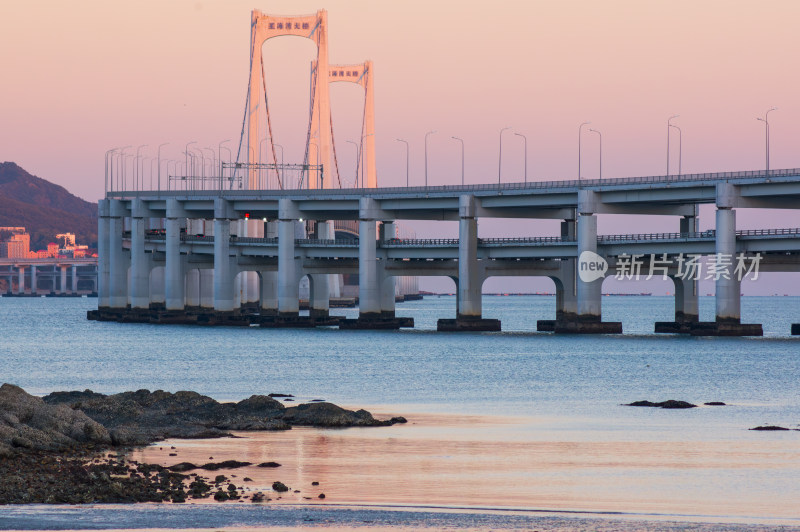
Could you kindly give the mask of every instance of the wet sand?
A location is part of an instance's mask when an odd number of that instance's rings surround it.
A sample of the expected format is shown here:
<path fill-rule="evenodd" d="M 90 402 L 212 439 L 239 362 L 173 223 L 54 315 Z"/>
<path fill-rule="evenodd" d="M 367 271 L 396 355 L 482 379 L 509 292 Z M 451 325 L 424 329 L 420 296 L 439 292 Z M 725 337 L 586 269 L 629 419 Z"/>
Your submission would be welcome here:
<path fill-rule="evenodd" d="M 433 414 L 412 414 L 407 425 L 375 428 L 328 429 L 298 428 L 281 432 L 235 433 L 239 438 L 212 440 L 170 440 L 134 452 L 130 459 L 167 466 L 186 461 L 198 464 L 231 459 L 256 463 L 274 461 L 283 465 L 277 469 L 251 467 L 213 472 L 228 475 L 237 486 L 245 486 L 249 493 L 261 491 L 274 500 L 270 504 L 387 506 L 488 511 L 503 510 L 598 513 L 612 518 L 615 511 L 640 519 L 749 524 L 800 525 L 794 482 L 786 490 L 776 489 L 775 483 L 800 477 L 800 449 L 796 438 L 731 441 L 593 441 L 580 434 L 565 439 L 563 433 L 529 435 L 536 430 L 537 419 Z M 276 494 L 269 486 L 279 480 L 291 488 L 290 493 Z M 322 501 L 316 497 L 322 492 L 327 497 Z"/>

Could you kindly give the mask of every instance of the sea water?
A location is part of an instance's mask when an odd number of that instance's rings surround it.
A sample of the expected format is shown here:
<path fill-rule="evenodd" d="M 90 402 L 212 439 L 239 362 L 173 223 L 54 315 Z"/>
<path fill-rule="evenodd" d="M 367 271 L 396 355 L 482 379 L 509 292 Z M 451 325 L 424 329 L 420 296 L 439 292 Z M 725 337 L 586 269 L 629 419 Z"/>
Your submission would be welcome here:
<path fill-rule="evenodd" d="M 316 398 L 410 417 L 432 414 L 489 419 L 516 418 L 519 422 L 471 430 L 462 424 L 444 445 L 463 455 L 464 439 L 476 444 L 472 463 L 491 460 L 506 449 L 518 449 L 520 461 L 543 461 L 545 472 L 501 463 L 509 482 L 535 486 L 538 480 L 515 478 L 523 474 L 554 482 L 570 483 L 572 509 L 625 510 L 626 501 L 649 491 L 655 495 L 633 509 L 654 515 L 660 507 L 644 504 L 660 493 L 667 513 L 789 519 L 800 518 L 790 501 L 800 499 L 800 431 L 760 433 L 749 428 L 770 424 L 800 429 L 800 337 L 790 337 L 791 322 L 800 322 L 800 297 L 745 297 L 742 301 L 743 322 L 764 324 L 764 338 L 702 338 L 653 334 L 653 322 L 670 320 L 673 298 L 651 296 L 603 297 L 604 319 L 623 322 L 624 335 L 566 336 L 535 332 L 537 319 L 553 319 L 555 301 L 549 296 L 485 296 L 483 316 L 502 320 L 501 333 L 436 333 L 436 319 L 455 316 L 455 298 L 434 296 L 397 305 L 397 315 L 415 317 L 415 329 L 396 331 L 340 331 L 336 329 L 276 329 L 148 325 L 86 321 L 86 311 L 96 306 L 96 298 L 0 298 L 0 382 L 12 382 L 35 394 L 88 388 L 105 394 L 134 389 L 193 390 L 221 400 L 239 400 L 252 394 L 291 393 L 300 401 Z M 673 398 L 702 405 L 697 409 L 675 411 L 621 406 L 644 398 L 655 402 Z M 332 439 L 343 449 L 364 448 L 364 439 L 382 439 L 389 433 L 344 432 Z M 564 500 L 547 499 L 550 493 L 530 488 L 530 504 L 514 503 L 515 508 L 564 508 Z M 714 298 L 701 297 L 701 318 L 712 319 Z M 433 463 L 448 458 L 429 450 L 416 453 Z M 424 434 L 422 425 L 391 436 L 401 438 Z M 714 506 L 715 498 L 734 500 L 734 506 Z M 356 309 L 334 309 L 333 313 L 354 317 Z M 681 503 L 689 494 L 706 505 Z M 726 407 L 702 406 L 709 401 L 725 401 Z M 615 500 L 592 504 L 612 492 Z M 406 467 L 423 467 L 412 460 Z"/>

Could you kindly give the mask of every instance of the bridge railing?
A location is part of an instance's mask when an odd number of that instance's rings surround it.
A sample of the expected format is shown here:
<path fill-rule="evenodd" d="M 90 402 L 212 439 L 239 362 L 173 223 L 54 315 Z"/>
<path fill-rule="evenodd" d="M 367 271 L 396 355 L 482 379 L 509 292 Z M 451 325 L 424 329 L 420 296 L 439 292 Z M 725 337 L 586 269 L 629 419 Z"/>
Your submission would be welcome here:
<path fill-rule="evenodd" d="M 597 179 L 534 181 L 511 183 L 501 183 L 466 185 L 449 185 L 402 187 L 362 188 L 330 188 L 322 189 L 290 188 L 286 186 L 282 189 L 269 188 L 245 190 L 240 188 L 232 191 L 224 186 L 220 188 L 194 189 L 189 188 L 179 191 L 186 196 L 204 196 L 227 193 L 244 194 L 267 194 L 274 197 L 295 195 L 299 192 L 324 196 L 344 194 L 348 195 L 369 196 L 384 194 L 430 193 L 464 192 L 463 193 L 552 189 L 573 189 L 606 186 L 640 184 L 664 184 L 699 181 L 718 181 L 759 178 L 768 179 L 772 177 L 800 176 L 800 169 L 757 170 L 701 173 L 677 175 L 664 175 Z M 116 189 L 112 187 L 105 195 L 110 198 L 138 197 L 156 190 L 147 191 L 137 187 L 132 190 Z M 173 190 L 161 192 L 177 192 Z"/>
<path fill-rule="evenodd" d="M 707 230 L 700 232 L 679 233 L 681 232 L 598 235 L 597 239 L 598 243 L 628 242 L 637 241 L 697 240 L 706 241 L 716 239 L 716 230 Z M 571 244 L 576 242 L 575 237 L 544 236 L 538 237 L 503 238 L 478 238 L 478 246 L 509 246 L 520 245 Z M 459 247 L 459 238 L 413 239 L 395 238 L 384 242 L 378 242 L 378 246 L 390 248 L 417 247 Z M 325 239 L 306 238 L 294 240 L 298 246 L 356 247 L 360 244 L 358 238 Z M 770 229 L 736 230 L 737 237 L 781 236 L 800 236 L 800 228 L 775 228 Z M 278 237 L 248 237 L 230 236 L 230 243 L 269 245 L 278 245 Z M 181 234 L 181 242 L 214 243 L 214 236 L 206 235 L 191 235 Z M 157 232 L 144 236 L 147 241 L 165 241 L 165 235 Z M 23 259 L 27 262 L 52 261 L 56 259 Z M 95 259 L 68 259 L 73 262 L 84 261 L 90 262 Z M 2 259 L 6 260 L 23 260 L 21 259 Z"/>

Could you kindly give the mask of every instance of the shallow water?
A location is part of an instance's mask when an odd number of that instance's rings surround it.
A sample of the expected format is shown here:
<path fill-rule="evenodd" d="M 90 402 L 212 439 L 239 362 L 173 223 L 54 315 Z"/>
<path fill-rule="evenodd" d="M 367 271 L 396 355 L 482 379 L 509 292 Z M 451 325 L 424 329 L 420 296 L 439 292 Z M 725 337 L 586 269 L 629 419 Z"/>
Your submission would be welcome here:
<path fill-rule="evenodd" d="M 484 316 L 502 319 L 504 333 L 434 333 L 436 318 L 455 316 L 454 297 L 433 297 L 398 305 L 398 314 L 414 316 L 418 328 L 397 332 L 160 326 L 88 322 L 84 312 L 97 304 L 95 299 L 0 298 L 3 332 L 0 338 L 0 380 L 16 383 L 32 393 L 88 388 L 105 393 L 142 388 L 199 391 L 221 400 L 237 400 L 255 393 L 295 393 L 299 400 L 317 398 L 408 417 L 414 424 L 377 429 L 337 431 L 294 431 L 277 436 L 273 448 L 297 460 L 285 470 L 300 484 L 325 463 L 351 465 L 328 478 L 341 502 L 410 503 L 435 499 L 436 504 L 525 508 L 683 514 L 741 519 L 800 519 L 794 500 L 800 500 L 800 432 L 754 432 L 746 429 L 764 424 L 800 427 L 800 338 L 789 337 L 790 323 L 800 321 L 800 297 L 743 297 L 743 321 L 764 324 L 765 338 L 694 338 L 652 335 L 653 321 L 670 319 L 671 297 L 607 297 L 603 300 L 605 319 L 623 321 L 625 336 L 560 336 L 534 332 L 536 319 L 553 318 L 555 298 L 542 296 L 484 298 Z M 619 406 L 637 400 L 725 401 L 729 406 L 674 411 Z M 713 298 L 702 297 L 701 316 L 708 320 L 713 312 Z M 342 473 L 362 468 L 355 480 Z M 371 460 L 368 464 L 353 463 L 356 455 Z M 356 310 L 335 310 L 353 316 Z"/>

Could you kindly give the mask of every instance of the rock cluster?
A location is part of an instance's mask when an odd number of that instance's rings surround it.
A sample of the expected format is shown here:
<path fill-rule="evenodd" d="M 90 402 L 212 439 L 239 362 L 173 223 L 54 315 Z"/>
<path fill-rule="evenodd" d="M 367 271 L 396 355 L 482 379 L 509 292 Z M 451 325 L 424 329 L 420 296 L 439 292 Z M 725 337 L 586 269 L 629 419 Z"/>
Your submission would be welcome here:
<path fill-rule="evenodd" d="M 366 410 L 351 411 L 326 402 L 302 404 L 288 408 L 270 396 L 256 395 L 236 403 L 221 403 L 207 396 L 187 391 L 171 392 L 142 390 L 107 395 L 86 391 L 54 392 L 44 397 L 44 402 L 50 405 L 60 405 L 81 411 L 107 428 L 113 445 L 142 445 L 168 438 L 204 438 L 230 436 L 230 431 L 251 430 L 287 430 L 294 424 L 321 427 L 381 426 L 405 422 L 403 417 L 385 421 L 377 420 Z"/>
<path fill-rule="evenodd" d="M 82 412 L 63 405 L 49 405 L 40 398 L 29 395 L 19 387 L 9 384 L 3 384 L 0 388 L 0 457 L 13 455 L 18 450 L 22 449 L 34 451 L 64 451 L 92 445 L 108 445 L 113 441 L 105 427 Z"/>

